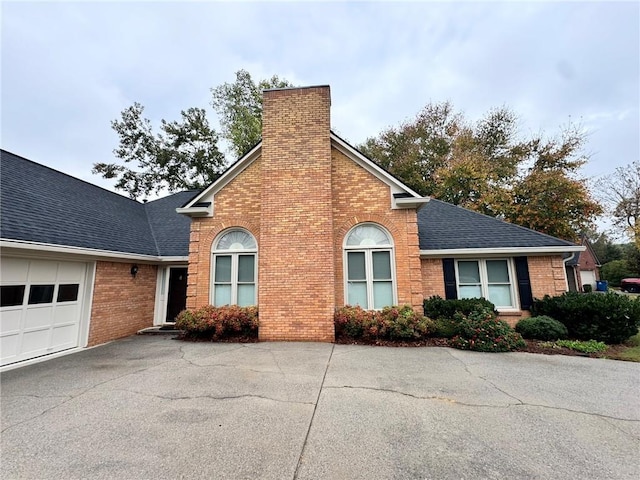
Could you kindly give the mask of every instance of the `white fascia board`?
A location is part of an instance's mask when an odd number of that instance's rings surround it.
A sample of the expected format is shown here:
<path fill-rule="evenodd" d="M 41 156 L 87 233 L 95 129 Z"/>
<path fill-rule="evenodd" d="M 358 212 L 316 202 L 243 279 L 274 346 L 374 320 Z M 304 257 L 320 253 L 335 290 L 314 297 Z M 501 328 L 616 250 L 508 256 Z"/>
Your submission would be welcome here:
<path fill-rule="evenodd" d="M 418 209 L 425 204 L 429 202 L 430 197 L 423 197 L 417 198 L 408 197 L 404 198 L 394 198 L 394 207 L 400 209 L 405 209 L 414 208 Z"/>
<path fill-rule="evenodd" d="M 333 146 L 379 179 L 390 186 L 393 193 L 408 193 L 417 198 L 423 198 L 419 194 L 411 189 L 359 152 L 332 132 L 330 136 Z"/>
<path fill-rule="evenodd" d="M 262 143 L 260 142 L 251 150 L 241 158 L 234 163 L 225 173 L 182 208 L 175 209 L 179 213 L 189 214 L 186 210 L 192 209 L 195 204 L 205 201 L 210 201 L 213 206 L 213 196 L 231 181 L 240 173 L 255 161 L 260 155 Z M 196 207 L 200 209 L 205 207 Z"/>
<path fill-rule="evenodd" d="M 578 245 L 573 246 L 559 246 L 537 247 L 511 247 L 489 248 L 470 248 L 430 250 L 420 250 L 420 255 L 422 258 L 431 257 L 441 258 L 442 257 L 468 257 L 472 256 L 477 257 L 483 257 L 495 255 L 514 256 L 547 255 L 545 254 L 559 254 L 584 251 L 586 247 Z"/>
<path fill-rule="evenodd" d="M 209 217 L 213 216 L 213 210 L 211 202 L 210 205 L 206 207 L 184 207 L 176 208 L 176 213 L 182 214 L 193 217 Z"/>
<path fill-rule="evenodd" d="M 14 250 L 28 251 L 36 254 L 40 252 L 52 254 L 81 255 L 94 259 L 107 258 L 116 260 L 158 263 L 184 262 L 188 261 L 188 256 L 168 256 L 166 257 L 131 253 L 101 250 L 81 247 L 50 244 L 26 241 L 6 239 L 0 239 L 0 249 L 4 250 L 3 253 L 15 254 Z"/>

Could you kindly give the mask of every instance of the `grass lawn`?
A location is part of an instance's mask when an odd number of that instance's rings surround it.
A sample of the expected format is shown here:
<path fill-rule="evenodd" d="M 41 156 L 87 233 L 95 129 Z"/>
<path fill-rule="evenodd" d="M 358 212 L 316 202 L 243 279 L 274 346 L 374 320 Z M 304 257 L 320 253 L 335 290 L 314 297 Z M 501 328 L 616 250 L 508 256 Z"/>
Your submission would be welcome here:
<path fill-rule="evenodd" d="M 605 358 L 629 361 L 640 362 L 640 332 L 630 338 L 623 343 L 624 347 L 619 349 L 614 352 L 609 353 L 605 352 Z"/>

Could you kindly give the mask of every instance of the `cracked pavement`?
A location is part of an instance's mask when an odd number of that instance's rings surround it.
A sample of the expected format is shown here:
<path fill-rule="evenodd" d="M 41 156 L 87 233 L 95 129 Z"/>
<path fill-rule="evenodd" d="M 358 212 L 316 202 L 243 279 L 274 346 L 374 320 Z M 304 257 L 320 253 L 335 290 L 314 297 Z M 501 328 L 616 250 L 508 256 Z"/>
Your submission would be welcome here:
<path fill-rule="evenodd" d="M 212 344 L 180 342 L 164 336 L 136 336 L 52 360 L 4 372 L 0 375 L 1 447 L 0 478 L 172 479 L 177 478 L 354 479 L 418 478 L 422 479 L 539 478 L 636 479 L 640 474 L 640 364 L 578 357 L 547 356 L 522 353 L 487 354 L 442 348 L 395 348 L 305 343 Z"/>

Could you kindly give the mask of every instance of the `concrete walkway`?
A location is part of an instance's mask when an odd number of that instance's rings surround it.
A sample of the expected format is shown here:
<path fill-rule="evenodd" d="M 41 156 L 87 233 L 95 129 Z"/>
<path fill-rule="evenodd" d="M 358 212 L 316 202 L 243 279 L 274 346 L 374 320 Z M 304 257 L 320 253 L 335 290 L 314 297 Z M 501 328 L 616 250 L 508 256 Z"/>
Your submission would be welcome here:
<path fill-rule="evenodd" d="M 485 354 L 442 348 L 389 348 L 303 343 L 216 344 L 182 342 L 159 336 L 139 336 L 1 374 L 2 445 L 0 478 L 7 479 L 117 479 L 227 478 L 232 479 L 474 479 L 535 478 L 636 479 L 640 473 L 640 364 L 577 357 L 547 356 L 522 353 Z"/>

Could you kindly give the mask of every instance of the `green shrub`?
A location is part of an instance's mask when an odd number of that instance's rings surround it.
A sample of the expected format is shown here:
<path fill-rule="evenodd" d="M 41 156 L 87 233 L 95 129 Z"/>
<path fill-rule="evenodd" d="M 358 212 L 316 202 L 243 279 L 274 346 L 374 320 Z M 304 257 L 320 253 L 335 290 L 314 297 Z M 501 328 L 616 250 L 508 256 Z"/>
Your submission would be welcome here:
<path fill-rule="evenodd" d="M 438 296 L 433 296 L 424 300 L 423 306 L 424 308 L 424 315 L 435 320 L 444 319 L 453 320 L 456 313 L 467 315 L 479 309 L 488 309 L 495 312 L 495 305 L 489 301 L 483 298 L 456 299 L 446 300 Z"/>
<path fill-rule="evenodd" d="M 487 352 L 504 352 L 527 346 L 519 333 L 517 333 L 505 322 L 497 319 L 496 313 L 490 309 L 479 309 L 466 316 L 460 313 L 456 313 L 456 319 L 459 326 L 459 334 L 448 342 L 454 348 Z"/>
<path fill-rule="evenodd" d="M 415 312 L 411 306 L 407 305 L 400 307 L 385 307 L 382 311 L 365 310 L 360 307 L 347 306 L 337 309 L 334 316 L 335 331 L 337 336 L 344 336 L 366 340 L 391 339 L 389 340 L 406 339 L 417 340 L 429 336 L 435 329 L 434 323 L 429 319 Z"/>
<path fill-rule="evenodd" d="M 228 306 L 216 307 L 209 305 L 198 309 L 182 311 L 176 318 L 176 328 L 185 331 L 186 337 L 205 338 L 215 340 L 232 336 L 244 336 L 257 337 L 259 324 L 257 307 L 250 307 Z"/>
<path fill-rule="evenodd" d="M 548 316 L 539 316 L 521 319 L 515 326 L 515 331 L 521 334 L 524 338 L 544 340 L 550 340 L 563 339 L 567 337 L 568 333 L 566 326 L 562 323 Z"/>
<path fill-rule="evenodd" d="M 458 334 L 459 328 L 458 323 L 453 319 L 442 318 L 434 320 L 435 328 L 433 335 L 436 337 L 447 338 L 451 338 Z"/>
<path fill-rule="evenodd" d="M 604 351 L 607 349 L 607 345 L 605 343 L 594 340 L 583 341 L 575 340 L 559 340 L 554 343 L 559 346 L 568 348 L 585 353 L 595 353 Z"/>
<path fill-rule="evenodd" d="M 536 299 L 533 304 L 532 315 L 546 315 L 561 321 L 567 328 L 569 337 L 584 340 L 593 339 L 607 343 L 614 344 L 620 343 L 636 333 L 640 324 L 640 302 L 633 302 L 629 297 L 612 293 L 582 294 L 575 292 L 568 292 L 562 295 L 553 297 L 546 296 L 542 299 Z"/>

